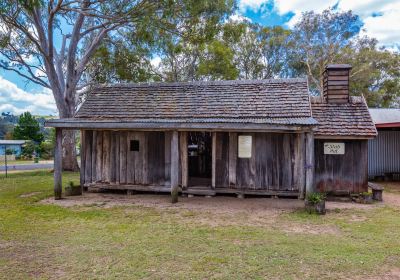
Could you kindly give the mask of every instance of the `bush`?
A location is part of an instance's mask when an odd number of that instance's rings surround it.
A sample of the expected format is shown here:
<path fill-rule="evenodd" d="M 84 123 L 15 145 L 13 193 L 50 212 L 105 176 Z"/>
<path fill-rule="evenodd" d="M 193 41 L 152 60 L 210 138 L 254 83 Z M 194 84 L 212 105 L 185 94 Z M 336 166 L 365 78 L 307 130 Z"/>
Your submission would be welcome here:
<path fill-rule="evenodd" d="M 307 194 L 306 199 L 309 203 L 316 204 L 326 199 L 326 195 L 323 193 L 314 192 L 312 193 Z"/>
<path fill-rule="evenodd" d="M 47 159 L 45 160 L 52 159 L 54 156 L 54 143 L 50 141 L 44 141 L 39 145 L 39 149 L 40 155 L 42 159 Z"/>

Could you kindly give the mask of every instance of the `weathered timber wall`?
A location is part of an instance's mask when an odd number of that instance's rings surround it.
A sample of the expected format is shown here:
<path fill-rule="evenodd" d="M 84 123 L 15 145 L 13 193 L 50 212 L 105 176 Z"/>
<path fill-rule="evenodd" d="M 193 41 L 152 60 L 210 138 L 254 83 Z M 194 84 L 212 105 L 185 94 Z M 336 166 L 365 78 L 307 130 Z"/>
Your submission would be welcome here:
<path fill-rule="evenodd" d="M 168 156 L 166 149 L 171 144 L 166 142 L 165 132 L 144 132 L 122 131 L 101 131 L 83 130 L 82 147 L 84 147 L 81 152 L 84 159 L 84 164 L 81 171 L 84 176 L 84 184 L 100 183 L 119 184 L 146 185 L 152 184 L 161 185 L 168 184 L 170 175 L 168 171 L 170 156 Z M 139 151 L 130 151 L 130 140 L 139 140 Z"/>
<path fill-rule="evenodd" d="M 317 190 L 324 192 L 344 192 L 357 193 L 367 191 L 368 187 L 368 149 L 367 140 L 325 140 L 315 140 L 315 183 Z M 324 155 L 324 142 L 338 142 L 345 143 L 345 153 L 342 155 Z"/>
<path fill-rule="evenodd" d="M 216 154 L 216 187 L 223 188 L 261 190 L 298 191 L 304 183 L 304 134 L 264 133 L 230 133 L 217 133 Z M 252 158 L 237 158 L 237 137 L 241 135 L 252 135 Z M 230 145 L 230 140 L 234 145 Z"/>

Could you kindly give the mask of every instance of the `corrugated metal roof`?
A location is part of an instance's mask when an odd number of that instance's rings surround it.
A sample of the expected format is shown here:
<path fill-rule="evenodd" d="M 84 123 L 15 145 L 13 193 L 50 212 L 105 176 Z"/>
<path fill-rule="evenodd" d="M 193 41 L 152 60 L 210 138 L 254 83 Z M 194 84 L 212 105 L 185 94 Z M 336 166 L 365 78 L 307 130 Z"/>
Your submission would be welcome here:
<path fill-rule="evenodd" d="M 394 109 L 370 108 L 369 111 L 373 120 L 374 123 L 377 124 L 398 123 L 400 123 L 400 109 Z"/>

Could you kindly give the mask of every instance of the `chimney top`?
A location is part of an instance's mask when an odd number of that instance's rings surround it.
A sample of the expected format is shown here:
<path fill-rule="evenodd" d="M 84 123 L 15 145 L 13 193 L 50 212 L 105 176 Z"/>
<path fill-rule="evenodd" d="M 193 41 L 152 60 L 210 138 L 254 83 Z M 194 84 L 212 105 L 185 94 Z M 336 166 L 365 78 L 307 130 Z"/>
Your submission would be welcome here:
<path fill-rule="evenodd" d="M 349 82 L 350 71 L 352 67 L 348 64 L 328 64 L 325 68 L 323 76 L 323 95 L 325 99 L 328 103 L 343 104 L 349 102 Z"/>
<path fill-rule="evenodd" d="M 352 66 L 348 64 L 329 64 L 327 65 L 326 65 L 325 69 L 328 70 L 341 69 L 345 70 L 344 69 L 348 70 L 352 69 Z"/>

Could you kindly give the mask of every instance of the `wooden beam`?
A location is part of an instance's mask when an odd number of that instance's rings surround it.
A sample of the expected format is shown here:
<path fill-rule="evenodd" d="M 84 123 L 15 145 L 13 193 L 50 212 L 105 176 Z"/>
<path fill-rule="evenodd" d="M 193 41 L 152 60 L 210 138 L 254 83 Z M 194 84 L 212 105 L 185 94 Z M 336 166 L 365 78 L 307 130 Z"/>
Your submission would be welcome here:
<path fill-rule="evenodd" d="M 314 137 L 313 132 L 307 132 L 309 133 L 305 133 L 305 149 L 306 155 L 305 168 L 306 172 L 305 177 L 306 175 L 305 186 L 306 194 L 310 193 L 315 191 L 314 186 Z"/>
<path fill-rule="evenodd" d="M 182 179 L 181 177 L 182 185 L 182 189 L 186 189 L 188 186 L 188 153 L 187 136 L 187 132 L 180 132 L 180 145 L 181 165 L 181 173 Z"/>
<path fill-rule="evenodd" d="M 227 131 L 244 132 L 277 132 L 296 133 L 296 132 L 309 130 L 317 124 L 302 124 L 268 124 L 246 123 L 239 123 L 227 122 L 223 123 L 219 122 L 213 123 L 186 123 L 172 122 L 126 122 L 121 122 L 119 119 L 114 121 L 90 120 L 82 120 L 76 119 L 67 121 L 62 119 L 60 120 L 52 120 L 46 122 L 46 127 L 58 127 L 68 129 L 122 129 L 140 131 L 163 131 L 168 130 L 175 131 L 173 130 L 186 131 L 202 131 L 206 130 L 211 131 L 222 131 L 229 132 Z"/>
<path fill-rule="evenodd" d="M 62 195 L 62 137 L 63 139 L 62 133 L 62 129 L 60 128 L 56 128 L 56 140 L 55 144 L 54 165 L 54 191 L 55 199 L 61 199 Z"/>
<path fill-rule="evenodd" d="M 215 190 L 216 184 L 216 167 L 217 143 L 217 134 L 216 132 L 212 132 L 212 188 L 214 188 Z"/>
<path fill-rule="evenodd" d="M 171 175 L 170 173 L 171 181 L 171 202 L 174 203 L 178 202 L 179 182 L 179 146 L 178 131 L 174 131 L 172 132 L 171 141 Z"/>
<path fill-rule="evenodd" d="M 228 170 L 229 168 L 229 186 L 236 186 L 236 176 L 237 156 L 238 149 L 237 144 L 237 133 L 233 132 L 229 132 L 229 158 L 228 156 L 229 165 Z"/>
<path fill-rule="evenodd" d="M 80 185 L 82 189 L 85 183 L 85 163 L 86 162 L 85 155 L 86 155 L 85 150 L 85 130 L 81 130 L 80 133 L 81 133 L 81 137 L 80 158 Z"/>

